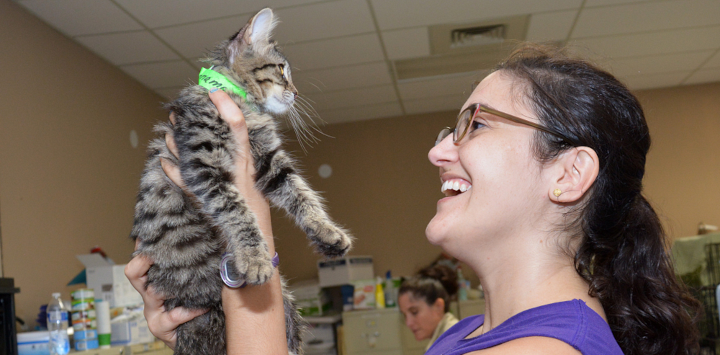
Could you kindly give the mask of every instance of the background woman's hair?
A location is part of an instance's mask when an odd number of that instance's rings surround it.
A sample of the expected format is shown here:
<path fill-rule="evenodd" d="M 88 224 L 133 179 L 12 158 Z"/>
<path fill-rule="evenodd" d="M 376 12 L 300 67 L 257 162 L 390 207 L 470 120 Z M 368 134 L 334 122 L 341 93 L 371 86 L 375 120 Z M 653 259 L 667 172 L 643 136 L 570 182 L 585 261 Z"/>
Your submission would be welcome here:
<path fill-rule="evenodd" d="M 699 335 L 695 324 L 699 310 L 699 302 L 692 297 L 685 286 L 676 278 L 666 246 L 666 235 L 657 214 L 641 193 L 647 153 L 650 147 L 649 131 L 640 103 L 628 89 L 610 74 L 581 59 L 571 58 L 563 49 L 538 44 L 523 44 L 495 69 L 520 80 L 524 100 L 535 112 L 542 123 L 562 133 L 573 141 L 568 144 L 542 132 L 537 132 L 534 144 L 536 157 L 546 163 L 573 146 L 586 146 L 595 150 L 599 158 L 599 174 L 589 194 L 578 208 L 568 213 L 570 224 L 566 226 L 572 234 L 580 237 L 574 258 L 577 272 L 590 283 L 590 296 L 599 297 L 615 337 L 625 354 L 689 354 L 697 347 Z"/>
<path fill-rule="evenodd" d="M 443 299 L 445 306 L 444 312 L 448 312 L 450 300 L 458 291 L 458 283 L 457 275 L 454 270 L 445 265 L 433 265 L 420 270 L 417 275 L 403 282 L 398 292 L 398 296 L 409 292 L 415 299 L 422 299 L 429 305 L 434 304 L 438 298 Z"/>

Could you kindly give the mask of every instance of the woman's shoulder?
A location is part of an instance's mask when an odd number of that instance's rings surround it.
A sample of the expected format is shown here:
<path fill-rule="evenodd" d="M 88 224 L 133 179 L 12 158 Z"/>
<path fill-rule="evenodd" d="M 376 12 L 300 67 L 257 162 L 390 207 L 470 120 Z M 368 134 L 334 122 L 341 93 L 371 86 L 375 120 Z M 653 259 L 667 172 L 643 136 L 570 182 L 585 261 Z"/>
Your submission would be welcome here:
<path fill-rule="evenodd" d="M 588 355 L 599 354 L 623 354 L 614 338 L 609 326 L 604 319 L 579 299 L 540 306 L 517 314 L 484 335 L 468 339 L 464 338 L 483 323 L 484 317 L 480 316 L 462 320 L 447 332 L 445 339 L 439 339 L 436 345 L 444 347 L 444 354 L 464 354 L 486 349 L 495 348 L 490 354 L 521 353 L 526 350 L 536 354 L 544 354 L 546 349 L 554 354 L 576 354 L 580 353 Z"/>

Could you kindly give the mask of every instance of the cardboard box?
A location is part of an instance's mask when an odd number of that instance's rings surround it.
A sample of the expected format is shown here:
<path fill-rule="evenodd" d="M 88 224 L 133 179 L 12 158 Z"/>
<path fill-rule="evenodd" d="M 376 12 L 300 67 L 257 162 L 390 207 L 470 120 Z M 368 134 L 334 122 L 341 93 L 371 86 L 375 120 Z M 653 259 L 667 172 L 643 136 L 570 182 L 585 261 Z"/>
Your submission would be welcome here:
<path fill-rule="evenodd" d="M 85 255 L 77 255 L 77 258 L 85 265 L 86 269 L 87 287 L 93 289 L 95 294 L 95 299 L 101 299 L 108 302 L 111 308 L 138 305 L 142 303 L 142 299 L 140 295 L 134 288 L 125 275 L 124 272 L 125 265 L 114 265 L 110 263 L 99 254 L 87 254 Z"/>
<path fill-rule="evenodd" d="M 50 355 L 49 342 L 49 331 L 35 331 L 33 332 L 29 332 L 17 333 L 18 351 L 18 355 Z"/>
<path fill-rule="evenodd" d="M 347 257 L 328 260 L 324 260 L 318 261 L 318 266 L 319 286 L 324 287 L 337 286 L 351 284 L 355 281 L 374 278 L 374 273 L 373 260 L 371 256 L 345 256 Z"/>
<path fill-rule="evenodd" d="M 354 310 L 371 309 L 375 309 L 376 307 L 375 290 L 376 292 L 376 283 L 375 279 L 369 279 L 365 280 L 358 280 L 353 282 L 354 290 L 354 303 L 353 308 Z"/>

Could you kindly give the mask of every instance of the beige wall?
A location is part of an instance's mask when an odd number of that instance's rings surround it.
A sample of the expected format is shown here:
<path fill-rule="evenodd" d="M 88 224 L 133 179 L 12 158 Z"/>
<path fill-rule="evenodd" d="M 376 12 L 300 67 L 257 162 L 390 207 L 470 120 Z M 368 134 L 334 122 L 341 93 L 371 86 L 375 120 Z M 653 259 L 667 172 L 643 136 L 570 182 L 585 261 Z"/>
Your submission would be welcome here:
<path fill-rule="evenodd" d="M 390 268 L 396 276 L 411 274 L 430 262 L 440 253 L 440 249 L 432 246 L 424 238 L 424 228 L 434 214 L 436 201 L 441 197 L 437 170 L 428 161 L 427 154 L 439 129 L 453 123 L 456 111 L 418 116 L 382 119 L 364 122 L 332 125 L 322 129 L 335 139 L 325 139 L 307 154 L 296 154 L 304 165 L 312 185 L 325 193 L 332 216 L 351 230 L 358 239 L 353 254 L 370 254 L 374 256 L 376 273 L 380 275 Z M 647 164 L 645 193 L 657 209 L 671 237 L 677 238 L 696 234 L 698 222 L 720 225 L 720 110 L 720 83 L 638 92 L 644 106 L 653 141 Z M 283 256 L 291 254 L 292 260 L 283 259 L 284 273 L 295 280 L 316 277 L 315 258 L 307 249 L 301 233 L 287 222 L 276 217 L 275 228 L 278 249 Z M 322 180 L 316 172 L 322 163 L 333 167 L 333 176 Z"/>
<path fill-rule="evenodd" d="M 145 154 L 144 147 L 149 138 L 152 123 L 165 117 L 160 103 L 162 99 L 114 67 L 55 31 L 8 0 L 0 0 L 0 157 L 0 206 L 2 226 L 3 273 L 5 277 L 13 277 L 21 292 L 17 297 L 17 314 L 32 323 L 36 317 L 40 305 L 48 302 L 52 292 L 62 292 L 67 299 L 71 288 L 65 286 L 83 267 L 74 255 L 88 253 L 91 247 L 98 244 L 118 263 L 128 262 L 133 246 L 128 237 L 132 221 L 132 210 Z M 133 149 L 130 143 L 130 132 L 133 128 L 139 135 L 140 147 Z"/>
<path fill-rule="evenodd" d="M 83 268 L 73 255 L 84 253 L 98 243 L 117 263 L 126 263 L 133 248 L 128 239 L 137 184 L 152 123 L 166 116 L 160 107 L 161 98 L 89 52 L 53 30 L 8 0 L 0 0 L 0 200 L 3 272 L 5 277 L 14 277 L 22 291 L 17 298 L 19 316 L 32 322 L 40 305 L 47 302 L 52 291 L 62 291 L 67 298 L 71 288 L 63 286 Z M 335 138 L 325 138 L 305 155 L 294 143 L 289 146 L 300 160 L 313 187 L 324 192 L 332 216 L 358 237 L 353 254 L 373 254 L 378 275 L 389 269 L 396 275 L 408 275 L 432 261 L 441 251 L 424 240 L 424 228 L 435 212 L 435 204 L 440 195 L 437 171 L 426 158 L 439 128 L 453 123 L 455 112 L 432 114 L 326 126 L 322 130 Z M 648 162 L 646 193 L 662 212 L 673 237 L 693 235 L 698 221 L 720 224 L 720 179 L 720 156 L 717 151 L 720 134 L 720 83 L 641 92 L 654 142 Z M 316 277 L 315 257 L 301 233 L 277 212 L 273 225 L 284 274 L 295 280 Z M 316 171 L 323 162 L 332 165 L 333 175 L 328 179 L 320 179 Z M 131 149 L 128 132 L 133 129 L 139 132 L 141 147 Z"/>

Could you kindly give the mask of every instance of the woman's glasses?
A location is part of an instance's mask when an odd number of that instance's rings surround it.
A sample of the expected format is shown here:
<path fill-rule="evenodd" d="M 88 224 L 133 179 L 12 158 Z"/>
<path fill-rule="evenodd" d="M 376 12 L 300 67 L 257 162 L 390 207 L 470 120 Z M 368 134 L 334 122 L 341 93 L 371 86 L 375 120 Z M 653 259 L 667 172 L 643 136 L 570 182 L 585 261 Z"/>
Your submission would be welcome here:
<path fill-rule="evenodd" d="M 453 134 L 453 142 L 456 144 L 462 140 L 468 132 L 474 118 L 480 110 L 481 111 L 500 117 L 504 118 L 517 123 L 529 126 L 541 131 L 548 133 L 557 137 L 569 144 L 572 145 L 571 140 L 564 135 L 552 129 L 518 117 L 492 109 L 483 105 L 477 104 L 472 104 L 460 113 L 457 119 L 456 126 L 454 129 L 447 127 L 441 130 L 436 139 L 435 145 L 437 145 L 451 133 Z"/>

